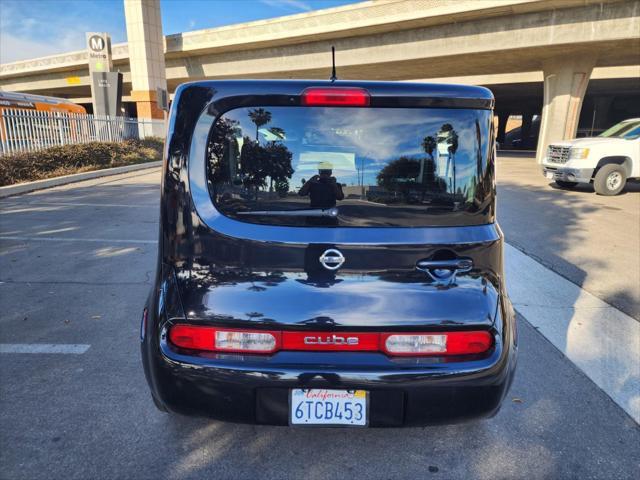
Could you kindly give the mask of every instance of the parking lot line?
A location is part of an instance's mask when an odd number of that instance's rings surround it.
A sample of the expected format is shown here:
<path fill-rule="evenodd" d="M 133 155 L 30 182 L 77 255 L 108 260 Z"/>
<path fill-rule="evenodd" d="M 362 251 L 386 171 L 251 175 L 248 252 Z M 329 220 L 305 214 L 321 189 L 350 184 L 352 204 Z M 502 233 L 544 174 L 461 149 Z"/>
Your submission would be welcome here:
<path fill-rule="evenodd" d="M 91 346 L 87 344 L 0 344 L 0 354 L 84 354 Z"/>
<path fill-rule="evenodd" d="M 640 338 L 640 323 L 631 317 L 547 268 L 511 245 L 505 243 L 505 262 L 508 290 L 515 308 L 535 328 L 544 336 L 636 421 L 640 423 Z"/>
<path fill-rule="evenodd" d="M 101 243 L 135 244 L 158 244 L 157 240 L 124 239 L 113 239 L 91 238 L 67 237 L 38 237 L 16 236 L 0 236 L 0 240 L 4 240 L 23 241 L 28 242 L 33 241 L 56 242 L 78 242 Z"/>

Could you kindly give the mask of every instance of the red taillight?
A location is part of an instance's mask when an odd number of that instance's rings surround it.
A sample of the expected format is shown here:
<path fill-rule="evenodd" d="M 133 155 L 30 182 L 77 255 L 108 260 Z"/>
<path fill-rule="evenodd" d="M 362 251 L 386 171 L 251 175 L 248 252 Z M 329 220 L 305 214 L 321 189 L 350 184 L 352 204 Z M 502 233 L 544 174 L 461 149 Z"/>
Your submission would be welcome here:
<path fill-rule="evenodd" d="M 210 327 L 183 325 L 174 325 L 169 331 L 169 340 L 175 345 L 179 347 L 191 349 L 214 351 L 215 342 L 215 329 Z"/>
<path fill-rule="evenodd" d="M 487 351 L 492 345 L 493 340 L 489 332 L 483 331 L 473 331 L 471 332 L 443 332 L 421 333 L 402 333 L 382 334 L 381 345 L 383 351 L 392 356 L 461 355 L 482 353 Z"/>
<path fill-rule="evenodd" d="M 229 329 L 215 327 L 184 325 L 174 325 L 169 331 L 169 339 L 171 343 L 179 347 L 196 350 L 244 353 L 272 353 L 280 348 L 280 332 Z"/>
<path fill-rule="evenodd" d="M 364 107 L 369 105 L 370 101 L 370 96 L 368 92 L 361 88 L 331 87 L 324 88 L 318 87 L 312 87 L 304 90 L 301 97 L 302 101 L 302 105 L 309 106 L 345 106 Z"/>
<path fill-rule="evenodd" d="M 487 352 L 493 344 L 493 337 L 488 331 L 455 332 L 411 332 L 393 333 L 274 331 L 231 329 L 219 327 L 198 326 L 179 324 L 171 327 L 169 331 L 169 340 L 173 345 L 188 349 L 216 352 L 255 353 L 273 353 L 279 350 L 298 351 L 381 351 L 390 356 L 442 356 L 475 354 Z"/>

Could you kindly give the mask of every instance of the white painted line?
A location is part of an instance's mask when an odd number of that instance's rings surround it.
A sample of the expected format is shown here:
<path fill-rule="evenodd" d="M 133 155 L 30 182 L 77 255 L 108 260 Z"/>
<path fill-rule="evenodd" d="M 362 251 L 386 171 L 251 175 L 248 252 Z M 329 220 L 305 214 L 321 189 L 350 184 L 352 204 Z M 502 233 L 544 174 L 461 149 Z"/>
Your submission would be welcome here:
<path fill-rule="evenodd" d="M 0 354 L 6 353 L 23 354 L 84 354 L 90 347 L 90 345 L 84 344 L 0 344 Z"/>
<path fill-rule="evenodd" d="M 640 424 L 640 322 L 608 304 L 561 276 L 550 270 L 510 245 L 505 244 L 505 266 L 508 291 L 515 308 L 542 334 L 635 420 Z"/>
<path fill-rule="evenodd" d="M 0 240 L 9 240 L 30 242 L 31 241 L 58 242 L 78 242 L 101 243 L 133 244 L 158 244 L 157 240 L 118 239 L 83 238 L 73 237 L 37 237 L 15 236 L 0 236 Z"/>

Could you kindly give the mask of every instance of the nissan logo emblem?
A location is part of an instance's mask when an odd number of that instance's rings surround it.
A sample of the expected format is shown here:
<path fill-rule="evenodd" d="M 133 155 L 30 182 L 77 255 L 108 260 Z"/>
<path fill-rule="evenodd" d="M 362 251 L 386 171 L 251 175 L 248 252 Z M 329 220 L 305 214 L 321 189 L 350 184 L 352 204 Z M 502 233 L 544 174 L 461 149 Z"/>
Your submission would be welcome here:
<path fill-rule="evenodd" d="M 319 261 L 326 269 L 331 270 L 336 270 L 342 266 L 345 261 L 345 257 L 341 253 L 341 252 L 335 249 L 328 249 L 319 257 Z"/>

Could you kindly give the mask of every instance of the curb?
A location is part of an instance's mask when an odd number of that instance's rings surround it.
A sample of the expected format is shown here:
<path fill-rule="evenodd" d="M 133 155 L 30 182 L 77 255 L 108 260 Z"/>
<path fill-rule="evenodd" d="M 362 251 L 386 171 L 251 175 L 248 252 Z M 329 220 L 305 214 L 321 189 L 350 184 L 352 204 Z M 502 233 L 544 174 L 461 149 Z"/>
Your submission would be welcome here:
<path fill-rule="evenodd" d="M 157 161 L 139 164 L 92 171 L 46 179 L 0 187 L 0 198 L 22 194 L 38 190 L 45 189 L 86 180 L 125 173 L 141 170 L 155 168 L 162 165 L 162 161 Z"/>

